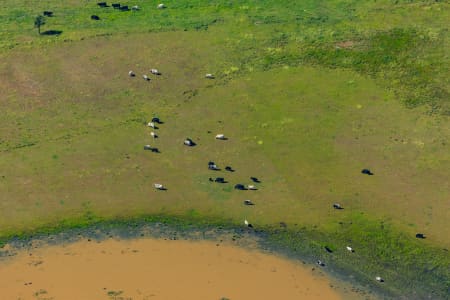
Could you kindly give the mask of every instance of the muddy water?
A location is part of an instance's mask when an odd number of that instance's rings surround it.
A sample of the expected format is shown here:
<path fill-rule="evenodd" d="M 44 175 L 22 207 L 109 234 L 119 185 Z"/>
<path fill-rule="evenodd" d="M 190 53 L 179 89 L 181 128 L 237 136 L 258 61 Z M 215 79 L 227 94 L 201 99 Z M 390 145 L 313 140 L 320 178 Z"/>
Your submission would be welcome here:
<path fill-rule="evenodd" d="M 31 252 L 25 251 L 0 263 L 0 289 L 1 299 L 42 299 L 85 300 L 94 299 L 139 300 L 148 299 L 219 300 L 223 298 L 232 300 L 271 299 L 312 299 L 341 299 L 338 293 L 330 287 L 330 282 L 307 267 L 275 256 L 231 246 L 209 242 L 195 242 L 152 239 L 112 240 L 98 242 L 81 241 L 66 245 L 39 247 Z"/>

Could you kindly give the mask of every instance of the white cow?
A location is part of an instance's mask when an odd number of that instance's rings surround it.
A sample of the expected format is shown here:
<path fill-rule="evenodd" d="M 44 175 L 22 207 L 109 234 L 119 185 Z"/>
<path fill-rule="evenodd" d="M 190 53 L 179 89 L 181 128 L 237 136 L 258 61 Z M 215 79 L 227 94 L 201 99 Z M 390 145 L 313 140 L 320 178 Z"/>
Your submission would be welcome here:
<path fill-rule="evenodd" d="M 349 246 L 347 246 L 346 249 L 351 252 L 354 252 L 353 248 Z"/>
<path fill-rule="evenodd" d="M 162 4 L 158 4 L 157 8 L 159 9 L 163 9 L 167 7 L 165 5 L 161 3 Z"/>
<path fill-rule="evenodd" d="M 155 125 L 154 122 L 149 122 L 147 125 L 147 126 L 152 128 L 155 129 Z"/>
<path fill-rule="evenodd" d="M 130 77 L 134 77 L 135 75 L 135 74 L 131 69 L 128 73 Z"/>
<path fill-rule="evenodd" d="M 247 189 L 248 187 L 248 190 L 257 190 L 257 188 L 253 185 L 248 185 Z"/>
<path fill-rule="evenodd" d="M 151 73 L 155 75 L 161 75 L 161 73 L 156 69 L 151 69 Z"/>
<path fill-rule="evenodd" d="M 140 10 L 139 6 L 135 5 L 134 7 L 133 5 L 131 9 L 135 11 Z"/>
<path fill-rule="evenodd" d="M 205 75 L 205 78 L 212 79 L 213 79 L 216 77 L 212 74 L 209 73 Z"/>
<path fill-rule="evenodd" d="M 384 279 L 379 276 L 375 277 L 375 279 L 379 282 L 384 282 Z"/>
<path fill-rule="evenodd" d="M 157 138 L 158 137 L 156 133 L 152 131 L 150 134 L 153 138 Z"/>
<path fill-rule="evenodd" d="M 162 184 L 156 183 L 155 182 L 154 187 L 159 190 L 163 190 L 164 188 L 164 186 Z"/>
<path fill-rule="evenodd" d="M 145 74 L 144 73 L 143 78 L 144 80 L 148 81 L 151 79 Z"/>
<path fill-rule="evenodd" d="M 226 139 L 224 135 L 225 134 L 217 134 L 215 137 L 215 139 L 224 140 Z"/>

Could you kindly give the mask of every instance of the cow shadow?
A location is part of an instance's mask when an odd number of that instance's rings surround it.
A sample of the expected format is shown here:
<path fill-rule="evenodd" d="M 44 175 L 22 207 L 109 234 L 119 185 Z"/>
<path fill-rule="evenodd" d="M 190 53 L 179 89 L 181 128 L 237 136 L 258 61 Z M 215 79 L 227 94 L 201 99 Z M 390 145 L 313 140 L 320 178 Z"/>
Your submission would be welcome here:
<path fill-rule="evenodd" d="M 58 35 L 62 34 L 63 31 L 59 30 L 46 30 L 48 31 L 41 32 L 41 35 L 54 36 L 58 36 Z"/>

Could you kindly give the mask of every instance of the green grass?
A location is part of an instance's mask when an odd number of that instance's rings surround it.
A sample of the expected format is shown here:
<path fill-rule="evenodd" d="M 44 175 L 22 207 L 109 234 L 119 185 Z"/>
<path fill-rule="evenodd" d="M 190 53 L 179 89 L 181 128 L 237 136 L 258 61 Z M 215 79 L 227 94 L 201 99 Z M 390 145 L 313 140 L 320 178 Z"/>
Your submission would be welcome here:
<path fill-rule="evenodd" d="M 295 1 L 286 4 L 279 1 L 178 1 L 160 12 L 150 2 L 136 1 L 143 9 L 138 12 L 121 12 L 97 8 L 94 2 L 69 1 L 64 3 L 48 0 L 31 5 L 27 1 L 7 0 L 0 14 L 0 109 L 0 235 L 3 240 L 20 233 L 88 226 L 116 219 L 132 219 L 138 216 L 186 219 L 198 224 L 236 226 L 246 218 L 269 233 L 280 221 L 288 224 L 288 231 L 269 236 L 278 244 L 294 249 L 307 239 L 302 255 L 321 256 L 324 244 L 336 249 L 336 257 L 328 257 L 338 268 L 361 275 L 361 282 L 369 282 L 383 268 L 390 283 L 384 288 L 394 295 L 405 293 L 422 279 L 425 293 L 442 296 L 448 283 L 448 256 L 439 249 L 449 246 L 448 170 L 450 166 L 448 106 L 448 34 L 444 25 L 448 15 L 448 3 L 425 1 Z M 62 30 L 61 36 L 38 36 L 32 25 L 34 16 L 44 10 L 53 10 L 56 16 L 48 19 L 42 30 Z M 209 183 L 208 177 L 217 176 L 206 169 L 207 160 L 213 160 L 221 167 L 232 165 L 236 173 L 220 173 L 230 184 Z M 144 124 L 155 114 L 165 121 L 159 130 L 160 138 L 153 142 Z M 237 192 L 231 186 L 236 183 L 248 184 L 250 175 L 260 177 L 259 191 Z M 146 84 L 139 76 L 154 66 L 164 74 Z M 350 241 L 357 251 L 352 258 L 339 251 Z M 156 144 L 163 153 L 153 154 L 143 150 L 143 144 Z M 152 188 L 154 182 L 163 182 L 169 189 L 161 194 Z M 183 147 L 182 140 L 190 136 L 199 145 L 192 148 Z M 215 141 L 214 134 L 222 132 L 231 138 L 227 141 Z M 420 242 L 414 239 L 415 232 L 425 232 L 429 238 Z M 360 170 L 367 167 L 373 169 L 375 176 L 362 176 Z M 250 208 L 242 205 L 243 199 L 251 199 L 257 204 Z M 335 201 L 346 208 L 338 212 L 330 208 Z M 89 21 L 90 14 L 100 14 L 101 22 Z M 213 81 L 202 78 L 210 71 L 218 77 Z M 126 74 L 132 68 L 138 77 L 131 80 Z"/>

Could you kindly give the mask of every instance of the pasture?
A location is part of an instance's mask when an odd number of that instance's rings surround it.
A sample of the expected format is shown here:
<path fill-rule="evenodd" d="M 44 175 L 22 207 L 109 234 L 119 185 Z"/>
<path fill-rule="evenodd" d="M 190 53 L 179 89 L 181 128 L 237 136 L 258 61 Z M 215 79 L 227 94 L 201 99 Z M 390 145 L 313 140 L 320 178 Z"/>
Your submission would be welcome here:
<path fill-rule="evenodd" d="M 28 1 L 7 0 L 0 14 L 0 105 L 1 109 L 0 128 L 0 236 L 5 238 L 46 227 L 145 216 L 163 216 L 241 225 L 246 218 L 257 228 L 272 228 L 284 221 L 290 234 L 310 232 L 318 246 L 331 245 L 337 252 L 350 242 L 357 250 L 354 258 L 343 255 L 341 261 L 348 268 L 365 272 L 385 271 L 392 293 L 403 293 L 408 281 L 428 284 L 436 297 L 443 297 L 448 280 L 449 252 L 441 249 L 450 247 L 450 219 L 448 171 L 450 167 L 448 103 L 448 58 L 445 53 L 449 37 L 443 26 L 448 15 L 448 3 L 432 1 L 358 1 L 309 1 L 279 4 L 275 1 L 239 1 L 235 4 L 221 1 L 178 1 L 159 11 L 154 2 L 134 1 L 141 11 L 120 12 L 111 8 L 98 8 L 93 1 L 40 1 L 38 6 Z M 34 16 L 44 10 L 53 10 L 54 14 L 41 29 L 62 31 L 59 35 L 39 35 L 32 27 Z M 239 191 L 232 189 L 235 183 L 251 184 L 251 175 L 262 179 L 257 191 Z M 146 124 L 156 115 L 164 122 L 156 131 L 160 137 L 153 139 Z M 163 72 L 147 82 L 141 78 L 153 67 Z M 208 177 L 223 176 L 228 183 L 209 183 Z M 208 171 L 207 161 L 215 161 L 222 171 Z M 142 150 L 147 143 L 159 148 L 161 154 Z M 198 144 L 187 148 L 182 142 L 189 136 Z M 152 185 L 158 181 L 169 189 L 157 192 Z M 362 168 L 369 168 L 376 174 L 372 177 L 361 174 Z M 413 236 L 418 232 L 426 233 L 427 239 L 418 241 Z M 229 139 L 223 142 L 213 138 L 223 132 Z M 245 199 L 250 199 L 256 204 L 250 207 L 242 205 Z M 216 80 L 204 79 L 206 73 L 216 74 Z M 333 210 L 332 203 L 343 205 L 344 210 Z M 352 266 L 352 259 L 360 263 L 367 262 L 366 266 Z M 235 172 L 224 172 L 225 165 L 233 166 Z M 99 22 L 88 19 L 93 14 L 101 16 Z M 128 77 L 128 70 L 133 70 L 137 77 Z"/>

